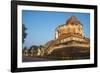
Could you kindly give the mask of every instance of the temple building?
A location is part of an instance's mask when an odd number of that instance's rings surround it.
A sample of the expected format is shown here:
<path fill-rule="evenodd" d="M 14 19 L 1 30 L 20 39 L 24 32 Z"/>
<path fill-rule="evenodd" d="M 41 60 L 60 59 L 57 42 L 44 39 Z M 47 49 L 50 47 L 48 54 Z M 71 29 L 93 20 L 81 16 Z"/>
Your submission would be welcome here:
<path fill-rule="evenodd" d="M 77 58 L 89 58 L 90 56 L 90 39 L 86 37 L 85 37 L 82 23 L 74 16 L 72 16 L 64 23 L 66 24 L 59 25 L 55 30 L 55 39 L 48 42 L 44 45 L 45 49 L 45 53 L 49 56 L 65 57 L 66 59 L 66 57 Z"/>

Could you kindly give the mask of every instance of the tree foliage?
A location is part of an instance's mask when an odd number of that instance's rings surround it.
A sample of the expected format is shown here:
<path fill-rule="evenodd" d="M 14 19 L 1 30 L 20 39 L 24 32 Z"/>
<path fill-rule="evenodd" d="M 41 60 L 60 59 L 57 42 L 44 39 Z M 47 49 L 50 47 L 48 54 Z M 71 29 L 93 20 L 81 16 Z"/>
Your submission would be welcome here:
<path fill-rule="evenodd" d="M 25 32 L 27 29 L 23 23 L 22 26 L 22 42 L 23 44 L 27 35 L 27 33 Z"/>

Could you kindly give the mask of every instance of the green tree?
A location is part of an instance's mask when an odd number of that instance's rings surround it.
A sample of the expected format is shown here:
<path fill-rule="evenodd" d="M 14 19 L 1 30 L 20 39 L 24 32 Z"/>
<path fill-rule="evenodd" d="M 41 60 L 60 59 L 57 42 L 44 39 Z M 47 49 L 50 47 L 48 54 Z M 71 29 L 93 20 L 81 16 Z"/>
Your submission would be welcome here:
<path fill-rule="evenodd" d="M 22 26 L 22 42 L 23 44 L 27 35 L 27 33 L 25 32 L 27 29 L 23 23 Z"/>

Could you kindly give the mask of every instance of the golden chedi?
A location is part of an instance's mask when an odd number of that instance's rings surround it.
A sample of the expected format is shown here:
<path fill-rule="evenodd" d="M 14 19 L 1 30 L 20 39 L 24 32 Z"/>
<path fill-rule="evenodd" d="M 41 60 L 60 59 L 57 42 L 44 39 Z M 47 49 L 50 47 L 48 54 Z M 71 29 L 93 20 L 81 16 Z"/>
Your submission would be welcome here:
<path fill-rule="evenodd" d="M 55 39 L 51 41 L 48 42 L 46 46 L 45 44 L 45 50 L 47 54 L 47 55 L 56 57 L 61 58 L 63 57 L 64 59 L 71 58 L 71 59 L 76 58 L 83 58 L 81 59 L 85 58 L 89 58 L 90 48 L 89 50 L 90 46 L 90 42 L 89 38 L 86 38 L 83 31 L 83 26 L 81 22 L 74 16 L 71 16 L 66 22 L 65 24 L 61 25 L 58 26 L 55 31 Z"/>

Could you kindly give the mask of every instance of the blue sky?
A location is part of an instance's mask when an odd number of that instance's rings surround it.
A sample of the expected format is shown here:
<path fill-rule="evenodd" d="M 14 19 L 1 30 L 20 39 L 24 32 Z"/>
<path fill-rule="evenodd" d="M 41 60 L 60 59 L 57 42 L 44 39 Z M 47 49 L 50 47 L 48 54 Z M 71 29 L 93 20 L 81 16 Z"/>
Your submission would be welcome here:
<path fill-rule="evenodd" d="M 67 12 L 55 12 L 51 11 L 53 12 L 49 11 L 50 12 L 46 11 L 41 11 L 27 10 L 23 10 L 22 13 L 22 22 L 26 27 L 27 28 L 26 33 L 28 34 L 26 38 L 25 39 L 24 46 L 28 47 L 28 48 L 33 45 L 42 45 L 46 43 L 46 42 L 51 40 L 54 39 L 55 35 L 55 28 L 62 24 L 66 24 L 64 23 L 72 16 L 76 16 L 77 18 L 83 25 L 85 36 L 89 37 L 90 35 L 90 14 L 88 13 L 83 13 Z"/>

